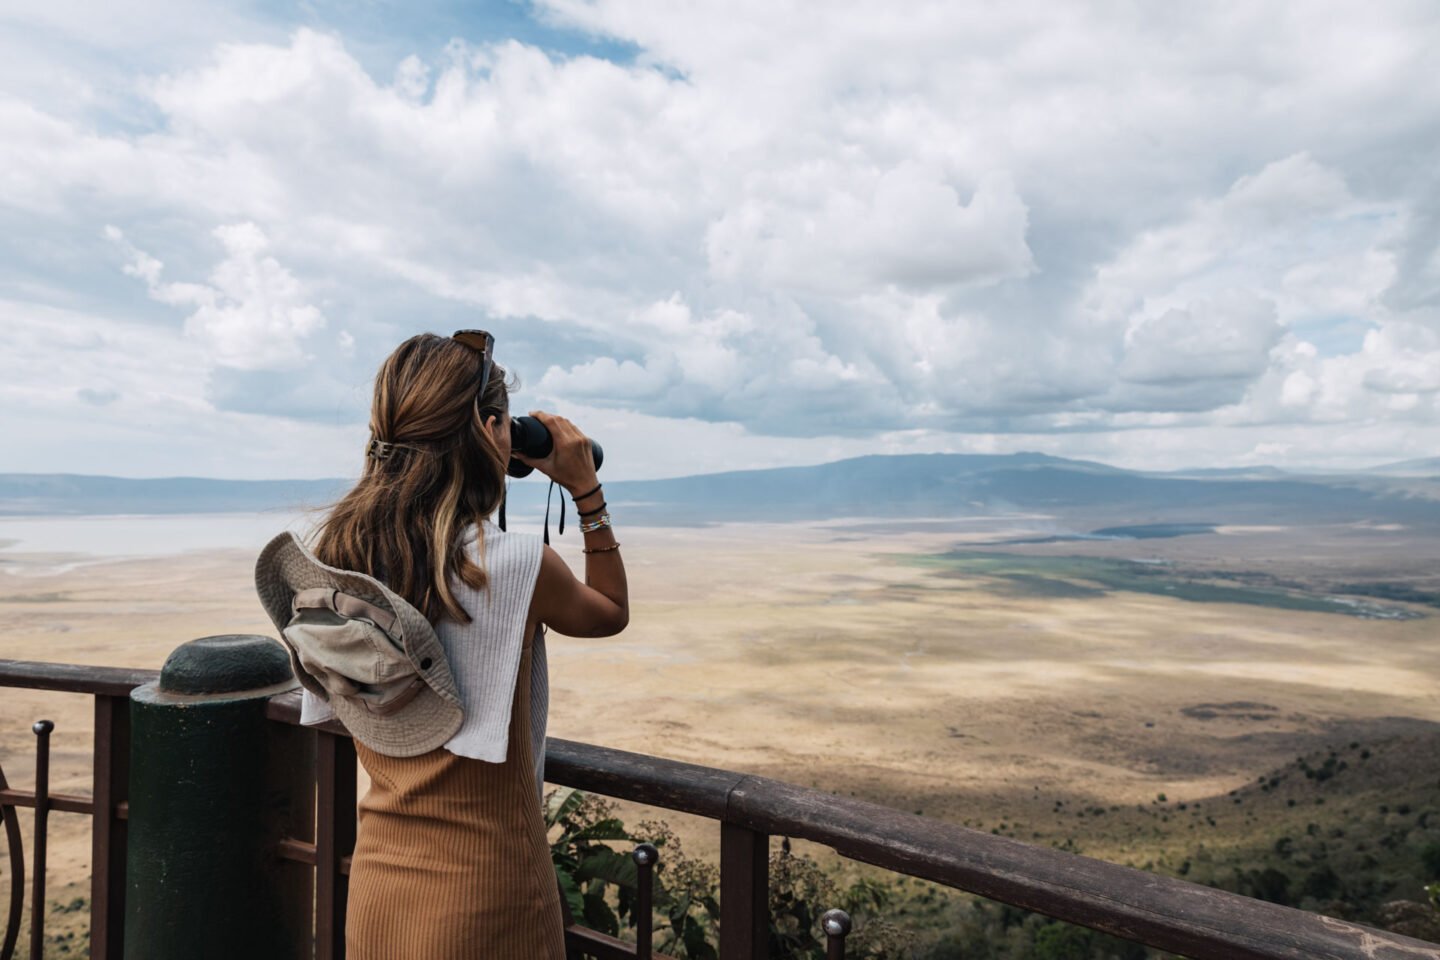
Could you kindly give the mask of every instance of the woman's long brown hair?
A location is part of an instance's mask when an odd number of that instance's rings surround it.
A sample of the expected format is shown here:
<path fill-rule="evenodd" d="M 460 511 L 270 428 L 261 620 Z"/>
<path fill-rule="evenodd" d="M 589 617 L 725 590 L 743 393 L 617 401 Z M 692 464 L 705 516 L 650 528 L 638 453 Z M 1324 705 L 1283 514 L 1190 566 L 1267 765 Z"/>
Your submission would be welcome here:
<path fill-rule="evenodd" d="M 314 553 L 325 564 L 376 576 L 435 623 L 446 615 L 460 623 L 471 621 L 449 586 L 451 576 L 478 590 L 488 584 L 486 573 L 462 548 L 466 527 L 490 515 L 502 502 L 506 464 L 484 420 L 491 414 L 503 420 L 509 405 L 504 371 L 497 363 L 481 389 L 481 353 L 452 339 L 426 333 L 407 339 L 383 363 L 376 378 L 370 425 L 372 439 L 395 445 L 383 460 L 368 456 L 360 480 L 329 512 L 318 531 Z"/>

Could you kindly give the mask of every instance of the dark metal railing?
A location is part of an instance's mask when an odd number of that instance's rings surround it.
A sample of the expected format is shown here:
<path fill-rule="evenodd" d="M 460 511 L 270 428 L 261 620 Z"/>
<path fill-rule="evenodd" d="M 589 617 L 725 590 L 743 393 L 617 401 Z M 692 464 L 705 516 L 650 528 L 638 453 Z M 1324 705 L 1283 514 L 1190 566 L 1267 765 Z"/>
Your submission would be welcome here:
<path fill-rule="evenodd" d="M 718 821 L 721 833 L 721 960 L 757 960 L 768 950 L 768 853 L 770 836 L 780 835 L 816 841 L 847 858 L 935 882 L 1198 960 L 1440 960 L 1438 945 L 1154 874 L 892 810 L 882 806 L 760 777 L 552 738 L 547 741 L 546 778 L 553 783 Z M 156 677 L 152 672 L 0 660 L 0 685 L 91 694 L 96 700 L 94 798 L 44 793 L 44 750 L 37 751 L 37 791 L 9 789 L 0 772 L 0 813 L 4 818 L 14 886 L 24 885 L 15 807 L 94 814 L 91 957 L 100 960 L 120 956 L 130 734 L 125 707 L 129 690 Z M 346 886 L 355 837 L 356 763 L 352 744 L 338 723 L 317 728 L 315 840 L 282 839 L 277 855 L 316 867 L 315 956 L 324 960 L 343 957 Z M 643 922 L 633 945 L 569 924 L 566 942 L 573 956 L 632 957 L 650 944 Z M 850 918 L 833 910 L 821 920 L 830 957 L 842 957 Z M 299 696 L 287 693 L 270 699 L 265 713 L 273 722 L 299 723 Z M 635 851 L 641 874 L 650 877 L 653 867 L 643 846 Z M 32 895 L 32 914 L 39 918 L 43 880 Z M 10 932 L 19 919 L 12 885 Z"/>
<path fill-rule="evenodd" d="M 44 851 L 45 825 L 50 811 L 92 815 L 90 949 L 93 959 L 119 957 L 122 941 L 130 746 L 129 693 L 136 687 L 155 678 L 156 671 L 0 660 L 0 686 L 92 695 L 94 703 L 93 774 L 91 796 L 50 792 L 37 804 L 37 792 L 11 789 L 0 770 L 0 818 L 4 821 L 11 866 L 11 900 L 4 941 L 0 941 L 0 960 L 11 960 L 22 917 L 25 873 L 17 808 L 36 808 L 35 853 Z M 38 862 L 32 865 L 32 928 L 30 956 L 40 959 L 40 940 L 43 935 L 44 867 Z M 48 743 L 36 747 L 36 784 L 49 783 Z M 35 731 L 38 739 L 48 740 L 53 725 Z"/>

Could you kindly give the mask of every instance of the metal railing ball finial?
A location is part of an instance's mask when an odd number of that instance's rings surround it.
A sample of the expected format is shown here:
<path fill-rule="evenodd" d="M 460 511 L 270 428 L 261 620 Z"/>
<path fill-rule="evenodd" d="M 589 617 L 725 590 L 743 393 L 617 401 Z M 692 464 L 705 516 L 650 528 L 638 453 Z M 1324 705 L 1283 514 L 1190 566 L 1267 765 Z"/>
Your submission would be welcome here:
<path fill-rule="evenodd" d="M 637 845 L 632 853 L 632 857 L 638 866 L 652 866 L 658 861 L 659 851 L 653 843 L 644 842 Z"/>
<path fill-rule="evenodd" d="M 821 925 L 827 939 L 827 960 L 844 960 L 845 944 L 845 937 L 852 931 L 852 918 L 843 910 L 837 908 L 826 911 L 821 918 Z"/>

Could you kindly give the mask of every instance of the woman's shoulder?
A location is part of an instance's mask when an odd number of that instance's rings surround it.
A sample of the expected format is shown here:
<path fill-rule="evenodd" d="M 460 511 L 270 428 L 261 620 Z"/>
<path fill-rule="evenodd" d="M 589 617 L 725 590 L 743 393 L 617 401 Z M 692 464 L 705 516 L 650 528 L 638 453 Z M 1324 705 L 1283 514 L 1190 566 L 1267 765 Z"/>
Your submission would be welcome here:
<path fill-rule="evenodd" d="M 497 568 L 517 565 L 525 569 L 533 565 L 537 568 L 543 554 L 544 544 L 541 535 L 523 532 L 502 530 L 489 518 L 469 526 L 464 537 L 465 548 L 471 552 L 476 562 L 492 572 Z"/>
<path fill-rule="evenodd" d="M 487 517 L 477 523 L 470 524 L 466 531 L 466 536 L 472 540 L 476 539 L 477 535 L 482 533 L 487 542 L 498 542 L 502 541 L 518 543 L 535 544 L 543 544 L 543 538 L 539 534 L 510 530 L 503 530 L 491 519 Z"/>

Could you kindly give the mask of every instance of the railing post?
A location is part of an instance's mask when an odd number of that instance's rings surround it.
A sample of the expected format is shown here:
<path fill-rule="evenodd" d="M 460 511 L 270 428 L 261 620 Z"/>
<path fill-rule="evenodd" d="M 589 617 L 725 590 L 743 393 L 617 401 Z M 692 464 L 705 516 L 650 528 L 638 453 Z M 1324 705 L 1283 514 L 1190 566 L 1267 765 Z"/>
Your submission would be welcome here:
<path fill-rule="evenodd" d="M 55 725 L 51 720 L 39 720 L 31 727 L 37 738 L 34 803 L 34 862 L 32 868 L 32 882 L 30 956 L 32 960 L 43 960 L 44 948 L 45 904 L 49 801 L 49 739 Z"/>
<path fill-rule="evenodd" d="M 126 822 L 119 817 L 117 807 L 129 798 L 130 719 L 128 698 L 98 694 L 94 699 L 93 799 L 90 960 L 118 960 L 122 957 L 126 858 Z"/>
<path fill-rule="evenodd" d="M 348 879 L 341 871 L 341 859 L 353 852 L 357 834 L 356 805 L 357 761 L 353 743 L 349 738 L 317 730 L 318 739 L 315 769 L 316 797 L 315 960 L 345 960 L 345 926 Z"/>
<path fill-rule="evenodd" d="M 276 641 L 256 636 L 208 637 L 182 645 L 166 660 L 158 681 L 134 689 L 129 703 L 132 739 L 124 936 L 125 954 L 134 960 L 249 960 L 260 957 L 297 960 L 310 954 L 311 875 L 308 869 L 277 856 L 281 837 L 307 837 L 311 824 L 313 740 L 304 729 L 269 722 L 264 714 L 268 697 L 295 687 L 286 653 Z"/>
<path fill-rule="evenodd" d="M 826 938 L 827 960 L 845 960 L 845 939 L 852 930 L 852 922 L 850 916 L 843 910 L 837 908 L 826 911 L 821 920 L 821 926 Z"/>
<path fill-rule="evenodd" d="M 720 960 L 765 960 L 768 954 L 769 925 L 768 860 L 769 836 L 728 822 L 721 822 L 721 889 Z"/>
<path fill-rule="evenodd" d="M 654 869 L 659 857 L 658 849 L 652 844 L 647 842 L 638 844 L 632 853 L 632 857 L 637 866 L 637 886 L 634 913 L 636 920 L 636 960 L 652 960 L 653 950 L 653 899 Z"/>

